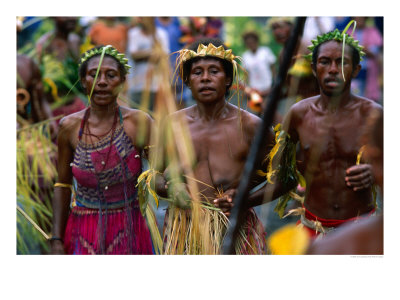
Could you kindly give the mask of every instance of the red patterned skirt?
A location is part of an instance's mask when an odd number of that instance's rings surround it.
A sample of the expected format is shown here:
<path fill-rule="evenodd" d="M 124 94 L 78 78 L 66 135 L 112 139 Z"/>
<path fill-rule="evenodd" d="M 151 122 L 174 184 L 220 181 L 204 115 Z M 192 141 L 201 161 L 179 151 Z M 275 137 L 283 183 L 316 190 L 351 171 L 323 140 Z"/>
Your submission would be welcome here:
<path fill-rule="evenodd" d="M 145 221 L 139 209 L 130 207 L 126 208 L 113 209 L 103 210 L 100 217 L 100 211 L 97 209 L 92 209 L 77 206 L 73 207 L 68 220 L 64 238 L 65 254 L 153 254 L 151 237 Z"/>

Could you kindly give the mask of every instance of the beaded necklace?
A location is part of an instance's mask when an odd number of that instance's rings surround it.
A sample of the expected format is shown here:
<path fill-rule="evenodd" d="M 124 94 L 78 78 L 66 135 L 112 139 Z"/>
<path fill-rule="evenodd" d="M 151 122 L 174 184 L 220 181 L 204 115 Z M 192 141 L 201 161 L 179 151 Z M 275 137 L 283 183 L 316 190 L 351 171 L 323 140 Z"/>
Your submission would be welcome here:
<path fill-rule="evenodd" d="M 106 159 L 101 161 L 102 166 L 102 170 L 100 171 L 103 171 L 108 162 L 112 144 L 116 128 L 117 122 L 118 114 L 121 114 L 119 106 L 116 106 L 114 116 L 113 122 L 111 127 L 105 134 L 97 135 L 91 133 L 88 121 L 90 114 L 90 112 L 91 108 L 89 107 L 86 111 L 83 119 L 81 125 L 79 132 L 79 140 L 81 140 L 85 128 L 85 124 L 87 124 L 86 128 L 87 132 L 85 132 L 85 135 L 88 135 L 90 139 L 91 144 L 94 145 L 94 143 L 92 139 L 92 136 L 96 137 L 99 140 L 104 137 L 108 135 L 112 131 L 108 150 L 106 155 Z M 99 155 L 104 156 L 104 153 L 102 153 L 95 148 L 95 150 Z"/>

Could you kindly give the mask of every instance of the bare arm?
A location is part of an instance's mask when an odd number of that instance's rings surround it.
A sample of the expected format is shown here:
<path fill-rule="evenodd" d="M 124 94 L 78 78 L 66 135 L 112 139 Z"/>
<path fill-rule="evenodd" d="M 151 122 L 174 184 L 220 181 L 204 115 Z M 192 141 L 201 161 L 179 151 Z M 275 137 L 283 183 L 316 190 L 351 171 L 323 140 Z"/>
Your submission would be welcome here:
<path fill-rule="evenodd" d="M 69 209 L 71 196 L 71 189 L 64 187 L 55 187 L 54 196 L 52 203 L 53 211 L 53 221 L 52 236 L 63 239 L 69 213 Z M 60 125 L 60 129 L 58 137 L 58 182 L 63 184 L 72 185 L 72 173 L 70 165 L 73 158 L 73 151 L 69 139 L 70 131 L 61 120 Z M 53 240 L 51 246 L 51 252 L 54 254 L 60 254 L 64 253 L 63 244 L 60 240 Z"/>

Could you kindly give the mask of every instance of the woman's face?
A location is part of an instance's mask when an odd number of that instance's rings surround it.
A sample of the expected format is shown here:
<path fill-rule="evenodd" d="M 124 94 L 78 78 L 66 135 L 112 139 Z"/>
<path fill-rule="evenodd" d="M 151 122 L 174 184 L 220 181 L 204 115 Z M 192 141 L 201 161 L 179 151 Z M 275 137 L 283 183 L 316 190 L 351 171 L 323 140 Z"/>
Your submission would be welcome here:
<path fill-rule="evenodd" d="M 96 83 L 94 81 L 99 64 L 100 56 L 95 56 L 88 61 L 85 75 L 82 79 L 82 84 L 85 90 L 87 95 L 90 95 L 92 88 L 93 84 L 95 84 L 91 97 L 91 102 L 99 106 L 108 105 L 111 103 L 116 101 L 117 97 L 123 86 L 125 79 L 121 74 L 116 60 L 108 56 L 104 56 L 97 78 Z"/>
<path fill-rule="evenodd" d="M 227 87 L 230 83 L 231 79 L 227 77 L 224 70 L 223 65 L 219 60 L 211 58 L 202 58 L 192 64 L 191 71 L 189 77 L 189 84 L 192 91 L 193 98 L 198 102 L 204 103 L 225 100 L 225 95 Z"/>

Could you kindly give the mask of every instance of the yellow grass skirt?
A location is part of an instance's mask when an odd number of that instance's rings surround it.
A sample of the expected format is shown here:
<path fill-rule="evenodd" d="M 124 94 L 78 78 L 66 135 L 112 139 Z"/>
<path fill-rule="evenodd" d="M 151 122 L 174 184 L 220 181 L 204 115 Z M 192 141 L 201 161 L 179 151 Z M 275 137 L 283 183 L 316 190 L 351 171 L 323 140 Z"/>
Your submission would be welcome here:
<path fill-rule="evenodd" d="M 181 255 L 186 254 L 200 254 L 213 255 L 220 254 L 223 241 L 229 221 L 225 215 L 219 210 L 217 210 L 213 207 L 199 206 L 190 210 L 185 210 L 172 206 L 168 208 L 165 216 L 163 233 L 164 249 L 163 254 L 177 254 Z M 246 220 L 240 231 L 240 235 L 235 246 L 235 250 L 236 254 L 266 254 L 266 235 L 262 224 L 257 217 L 253 209 L 249 209 L 246 214 Z"/>

